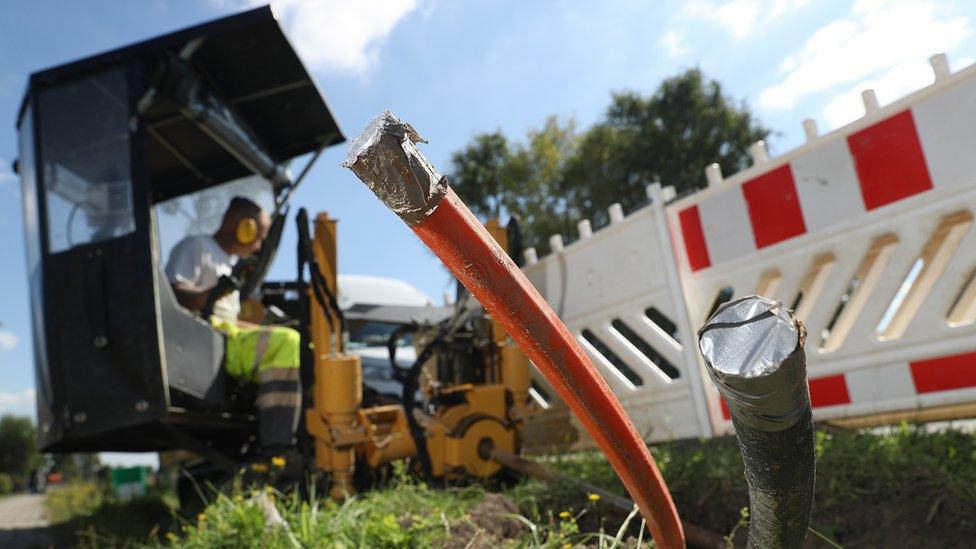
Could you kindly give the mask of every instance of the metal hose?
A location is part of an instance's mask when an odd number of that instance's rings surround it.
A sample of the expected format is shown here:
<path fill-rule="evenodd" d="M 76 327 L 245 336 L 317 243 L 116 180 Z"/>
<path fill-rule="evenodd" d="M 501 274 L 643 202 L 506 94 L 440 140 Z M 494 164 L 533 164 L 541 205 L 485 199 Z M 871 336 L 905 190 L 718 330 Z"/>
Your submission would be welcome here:
<path fill-rule="evenodd" d="M 743 460 L 750 501 L 749 547 L 800 547 L 806 535 L 812 510 L 815 474 L 812 411 L 807 388 L 805 357 L 803 349 L 804 329 L 787 308 L 777 301 L 756 295 L 723 304 L 699 331 L 699 345 L 711 378 L 727 403 Z"/>

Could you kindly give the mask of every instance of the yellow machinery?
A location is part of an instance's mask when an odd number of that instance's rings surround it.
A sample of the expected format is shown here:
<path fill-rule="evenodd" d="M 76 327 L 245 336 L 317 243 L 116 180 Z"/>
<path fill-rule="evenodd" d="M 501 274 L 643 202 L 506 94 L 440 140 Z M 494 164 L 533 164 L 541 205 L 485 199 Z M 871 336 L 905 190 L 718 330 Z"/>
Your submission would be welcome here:
<path fill-rule="evenodd" d="M 447 322 L 414 334 L 420 357 L 409 372 L 393 371 L 408 382 L 407 398 L 364 399 L 361 360 L 346 350 L 344 317 L 336 302 L 336 222 L 323 214 L 314 219 L 314 239 L 308 235 L 309 222 L 302 214 L 302 258 L 316 262 L 310 293 L 303 266 L 296 281 L 270 282 L 263 280 L 274 259 L 295 190 L 323 150 L 345 140 L 327 104 L 266 6 L 35 73 L 30 80 L 18 118 L 19 160 L 30 268 L 40 444 L 48 452 L 180 452 L 184 478 L 221 483 L 259 454 L 255 388 L 229 375 L 224 367 L 225 338 L 209 321 L 206 308 L 192 312 L 179 303 L 166 271 L 165 216 L 185 199 L 208 205 L 215 197 L 257 187 L 272 201 L 271 225 L 259 251 L 226 278 L 246 299 L 241 320 L 294 326 L 304 340 L 300 367 L 307 434 L 297 441 L 303 459 L 333 478 L 332 493 L 338 498 L 355 490 L 355 467 L 378 469 L 393 460 L 412 456 L 426 477 L 497 474 L 499 466 L 484 459 L 477 450 L 482 440 L 510 450 L 518 449 L 518 425 L 528 414 L 528 362 L 473 302 Z M 287 168 L 293 158 L 312 155 L 295 179 Z M 501 241 L 505 233 L 496 221 L 492 230 Z M 217 286 L 209 291 L 208 300 L 223 295 Z"/>
<path fill-rule="evenodd" d="M 485 318 L 479 307 L 473 325 L 487 327 L 486 337 L 468 337 L 455 331 L 455 340 L 429 352 L 419 351 L 417 374 L 426 374 L 420 389 L 434 413 L 430 414 L 410 407 L 414 417 L 408 419 L 405 405 L 394 404 L 362 408 L 362 371 L 359 357 L 346 352 L 338 318 L 314 299 L 309 299 L 311 306 L 311 340 L 314 356 L 314 405 L 306 410 L 306 427 L 314 442 L 314 465 L 331 476 L 331 496 L 340 499 L 354 492 L 354 469 L 358 463 L 374 468 L 397 459 L 420 456 L 427 464 L 422 468 L 433 478 L 454 479 L 464 475 L 483 478 L 497 474 L 502 467 L 478 449 L 485 444 L 514 453 L 519 450 L 518 431 L 522 422 L 534 412 L 529 396 L 529 361 L 498 323 Z M 332 295 L 337 291 L 336 240 L 337 221 L 321 212 L 314 221 L 313 254 Z M 461 368 L 477 372 L 477 378 L 451 376 L 444 365 L 458 359 L 481 362 Z M 503 247 L 507 247 L 507 232 L 496 219 L 488 223 L 489 231 Z M 437 339 L 433 329 L 418 338 L 428 348 Z M 417 438 L 411 431 L 411 419 L 422 434 Z"/>

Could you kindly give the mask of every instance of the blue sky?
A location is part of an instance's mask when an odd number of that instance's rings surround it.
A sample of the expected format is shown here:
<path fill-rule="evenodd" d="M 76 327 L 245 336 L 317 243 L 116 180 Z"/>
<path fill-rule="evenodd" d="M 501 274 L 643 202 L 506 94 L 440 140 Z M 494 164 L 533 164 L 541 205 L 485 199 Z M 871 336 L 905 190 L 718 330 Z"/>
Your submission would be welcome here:
<path fill-rule="evenodd" d="M 728 93 L 747 102 L 765 124 L 777 132 L 768 143 L 774 156 L 802 143 L 801 120 L 816 117 L 822 132 L 861 117 L 860 89 L 874 87 L 883 105 L 931 82 L 928 56 L 946 51 L 954 71 L 976 60 L 976 5 L 959 0 L 860 0 L 855 2 L 767 0 L 699 0 L 683 2 L 637 2 L 380 0 L 361 2 L 284 0 L 275 4 L 276 13 L 316 79 L 347 136 L 352 137 L 377 113 L 390 108 L 431 140 L 425 151 L 443 171 L 452 152 L 465 145 L 474 133 L 499 128 L 517 138 L 552 114 L 575 118 L 582 128 L 599 119 L 613 91 L 629 89 L 650 93 L 663 78 L 696 65 L 723 84 Z M 245 0 L 109 1 L 79 2 L 32 0 L 5 3 L 0 33 L 0 245 L 4 258 L 0 276 L 0 411 L 33 414 L 33 377 L 19 184 L 9 167 L 16 155 L 15 117 L 28 73 L 257 5 Z M 395 277 L 407 280 L 437 300 L 449 286 L 446 274 L 399 220 L 391 214 L 348 172 L 338 167 L 346 148 L 340 145 L 325 153 L 295 198 L 312 212 L 323 210 L 340 219 L 339 263 L 341 272 Z M 293 235 L 288 234 L 271 277 L 293 277 Z"/>

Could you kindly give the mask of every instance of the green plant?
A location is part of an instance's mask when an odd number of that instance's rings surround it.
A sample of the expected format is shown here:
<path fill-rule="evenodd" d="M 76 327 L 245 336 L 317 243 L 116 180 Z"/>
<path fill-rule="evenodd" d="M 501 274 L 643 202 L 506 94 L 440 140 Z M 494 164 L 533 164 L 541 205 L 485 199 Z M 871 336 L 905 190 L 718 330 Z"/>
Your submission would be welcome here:
<path fill-rule="evenodd" d="M 0 473 L 0 495 L 7 494 L 11 493 L 14 488 L 14 481 L 12 476 L 6 473 Z"/>
<path fill-rule="evenodd" d="M 45 502 L 47 509 L 47 516 L 51 522 L 63 522 L 75 518 L 89 516 L 95 513 L 101 506 L 107 494 L 107 489 L 93 482 L 81 481 L 73 481 L 55 489 L 49 490 L 46 495 Z"/>
<path fill-rule="evenodd" d="M 599 548 L 644 546 L 649 540 L 636 514 L 612 508 L 603 499 L 586 495 L 571 486 L 525 479 L 498 495 L 475 485 L 432 488 L 412 477 L 401 466 L 389 487 L 362 493 L 340 504 L 313 492 L 309 498 L 269 493 L 288 528 L 268 528 L 254 493 L 237 484 L 223 494 L 202 486 L 207 502 L 202 514 L 174 519 L 160 498 L 121 503 L 96 487 L 71 484 L 69 493 L 48 495 L 60 508 L 78 507 L 70 524 L 86 546 L 156 546 L 170 544 L 182 547 L 337 547 L 464 547 L 473 540 L 488 546 L 533 547 L 595 546 Z M 976 505 L 976 435 L 953 430 L 939 432 L 903 425 L 895 428 L 860 432 L 831 429 L 817 433 L 818 476 L 810 538 L 817 537 L 825 544 L 850 546 L 965 545 L 976 535 L 976 521 L 970 512 Z M 749 502 L 735 438 L 727 437 L 702 441 L 687 441 L 658 445 L 652 448 L 683 519 L 721 534 L 741 532 L 746 519 L 741 511 Z M 548 467 L 623 495 L 624 490 L 603 456 L 593 451 L 538 458 Z"/>

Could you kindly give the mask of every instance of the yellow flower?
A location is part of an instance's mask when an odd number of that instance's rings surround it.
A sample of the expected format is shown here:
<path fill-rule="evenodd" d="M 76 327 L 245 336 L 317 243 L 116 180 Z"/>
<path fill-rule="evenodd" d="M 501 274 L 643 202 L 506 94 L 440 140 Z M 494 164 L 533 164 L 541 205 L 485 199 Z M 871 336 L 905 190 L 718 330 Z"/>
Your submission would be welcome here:
<path fill-rule="evenodd" d="M 563 544 L 562 549 L 572 549 L 573 545 L 570 543 L 564 543 L 564 546 Z"/>
<path fill-rule="evenodd" d="M 282 456 L 274 456 L 271 461 L 272 465 L 277 468 L 281 468 L 285 467 L 286 463 L 286 458 Z"/>
<path fill-rule="evenodd" d="M 197 516 L 198 521 L 205 521 L 207 518 L 207 516 L 203 513 L 199 513 Z"/>
<path fill-rule="evenodd" d="M 571 514 L 569 511 L 563 511 L 559 513 L 559 517 L 563 519 L 567 519 L 570 518 Z"/>
<path fill-rule="evenodd" d="M 243 501 L 243 496 L 239 494 L 238 494 L 233 497 L 234 501 L 239 503 Z"/>
<path fill-rule="evenodd" d="M 272 494 L 273 490 L 273 487 L 269 485 L 265 485 L 264 488 L 264 492 L 267 494 Z"/>
<path fill-rule="evenodd" d="M 178 537 L 172 532 L 167 532 L 166 537 L 171 543 L 175 543 L 177 541 Z"/>
<path fill-rule="evenodd" d="M 593 493 L 589 493 L 588 496 L 588 500 L 592 502 L 600 501 L 601 497 L 599 494 Z"/>

